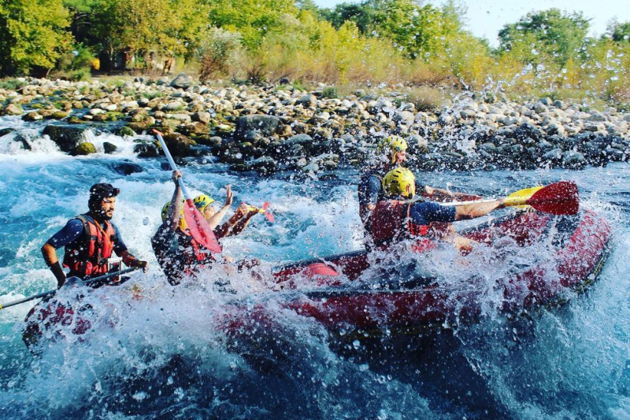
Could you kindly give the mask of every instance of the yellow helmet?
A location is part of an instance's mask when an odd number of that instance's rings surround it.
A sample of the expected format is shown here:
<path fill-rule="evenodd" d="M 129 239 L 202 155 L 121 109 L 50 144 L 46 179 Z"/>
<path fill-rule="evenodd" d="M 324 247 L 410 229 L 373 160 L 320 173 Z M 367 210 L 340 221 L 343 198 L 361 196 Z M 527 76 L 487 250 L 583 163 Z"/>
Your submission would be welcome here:
<path fill-rule="evenodd" d="M 167 201 L 162 208 L 161 213 L 162 221 L 164 222 L 168 218 L 168 214 L 170 209 L 171 201 Z M 183 206 L 180 211 L 179 220 L 179 228 L 183 231 L 187 229 L 187 225 L 185 219 L 183 210 Z"/>
<path fill-rule="evenodd" d="M 203 211 L 208 205 L 212 204 L 215 200 L 211 197 L 205 194 L 203 194 L 196 196 L 193 200 L 193 202 L 197 208 L 201 211 Z"/>
<path fill-rule="evenodd" d="M 408 146 L 406 141 L 400 136 L 396 135 L 392 135 L 385 138 L 379 143 L 377 150 L 384 153 L 388 153 L 390 157 L 392 163 L 395 163 L 396 157 L 396 153 L 402 152 L 406 151 Z"/>
<path fill-rule="evenodd" d="M 415 193 L 415 176 L 409 169 L 401 167 L 397 167 L 386 174 L 383 179 L 382 184 L 386 195 L 391 196 L 401 196 L 411 198 Z M 410 187 L 408 191 L 406 190 Z"/>

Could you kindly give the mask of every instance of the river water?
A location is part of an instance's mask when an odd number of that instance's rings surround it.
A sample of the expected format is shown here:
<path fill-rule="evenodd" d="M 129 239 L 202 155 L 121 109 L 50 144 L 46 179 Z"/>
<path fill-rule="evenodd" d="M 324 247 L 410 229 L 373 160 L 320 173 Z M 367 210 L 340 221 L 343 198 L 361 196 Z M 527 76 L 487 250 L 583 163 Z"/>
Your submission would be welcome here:
<path fill-rule="evenodd" d="M 152 256 L 150 238 L 160 222 L 160 208 L 172 195 L 173 185 L 160 160 L 137 159 L 123 139 L 111 134 L 93 134 L 97 148 L 104 140 L 121 146 L 116 154 L 72 158 L 58 151 L 53 143 L 39 135 L 42 127 L 11 117 L 0 117 L 0 128 L 13 127 L 30 141 L 33 151 L 24 151 L 6 135 L 0 141 L 0 302 L 6 302 L 54 288 L 55 282 L 40 256 L 40 246 L 71 217 L 86 211 L 89 185 L 108 181 L 121 189 L 114 220 L 130 250 L 151 263 L 149 273 L 133 273 L 132 280 L 120 287 L 99 289 L 94 295 L 94 327 L 85 340 L 72 337 L 52 344 L 34 357 L 21 342 L 22 322 L 33 302 L 0 311 L 0 410 L 5 418 L 171 418 L 353 418 L 404 419 L 433 418 L 630 418 L 630 299 L 630 165 L 619 164 L 576 171 L 558 170 L 423 173 L 418 175 L 426 184 L 492 196 L 559 180 L 574 180 L 579 186 L 582 206 L 604 215 L 614 228 L 611 253 L 598 281 L 584 294 L 573 296 L 565 306 L 543 311 L 530 321 L 513 324 L 490 310 L 479 324 L 427 333 L 380 337 L 340 337 L 327 332 L 320 324 L 269 301 L 267 309 L 275 321 L 272 329 L 254 329 L 237 339 L 220 327 L 226 296 L 212 287 L 170 287 Z M 269 201 L 277 220 L 272 224 L 258 216 L 241 236 L 224 240 L 225 253 L 237 258 L 257 257 L 265 270 L 280 263 L 362 249 L 362 238 L 356 193 L 357 171 L 341 170 L 318 178 L 283 175 L 267 178 L 230 172 L 211 159 L 184 167 L 184 179 L 194 193 L 203 191 L 222 201 L 227 183 L 232 185 L 237 199 L 256 205 Z M 261 291 L 246 273 L 231 276 L 239 295 L 247 297 Z M 144 171 L 125 176 L 114 169 L 122 160 L 138 164 Z M 141 286 L 142 299 L 133 299 L 132 284 Z M 484 267 L 490 277 L 500 269 Z M 449 267 L 455 277 L 460 268 Z"/>

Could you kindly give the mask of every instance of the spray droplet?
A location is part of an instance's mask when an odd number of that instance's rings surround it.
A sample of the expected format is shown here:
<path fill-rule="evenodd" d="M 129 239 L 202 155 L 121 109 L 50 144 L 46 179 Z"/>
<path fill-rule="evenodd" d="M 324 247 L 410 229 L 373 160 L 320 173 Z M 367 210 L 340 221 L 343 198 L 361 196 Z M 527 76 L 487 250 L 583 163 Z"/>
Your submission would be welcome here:
<path fill-rule="evenodd" d="M 142 222 L 145 226 L 149 224 L 149 219 L 148 217 L 144 217 L 143 220 L 143 222 Z"/>

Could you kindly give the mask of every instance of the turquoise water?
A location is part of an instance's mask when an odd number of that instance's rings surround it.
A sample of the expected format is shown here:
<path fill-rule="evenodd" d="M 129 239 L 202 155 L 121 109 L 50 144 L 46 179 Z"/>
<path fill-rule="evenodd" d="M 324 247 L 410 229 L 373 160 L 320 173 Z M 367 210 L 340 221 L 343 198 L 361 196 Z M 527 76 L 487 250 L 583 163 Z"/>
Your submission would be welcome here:
<path fill-rule="evenodd" d="M 630 276 L 630 165 L 622 164 L 576 171 L 555 170 L 419 174 L 425 183 L 494 196 L 527 187 L 565 179 L 577 181 L 583 206 L 606 216 L 614 229 L 612 252 L 597 283 L 584 295 L 574 296 L 565 307 L 543 312 L 531 320 L 511 324 L 492 311 L 493 297 L 488 295 L 488 314 L 480 324 L 431 334 L 374 339 L 336 338 L 312 320 L 282 308 L 271 299 L 265 304 L 275 327 L 254 329 L 234 335 L 221 328 L 221 319 L 232 310 L 224 305 L 227 298 L 210 286 L 172 288 L 168 286 L 151 253 L 150 238 L 159 224 L 160 210 L 174 188 L 159 160 L 139 160 L 118 136 L 94 133 L 97 146 L 105 140 L 122 146 L 117 154 L 75 158 L 59 153 L 51 142 L 38 135 L 42 128 L 11 117 L 0 117 L 0 128 L 12 126 L 32 140 L 33 152 L 22 151 L 6 136 L 0 139 L 0 303 L 54 288 L 55 282 L 40 256 L 40 246 L 70 218 L 86 210 L 88 187 L 97 182 L 111 182 L 122 190 L 114 219 L 131 251 L 152 263 L 148 274 L 134 273 L 132 281 L 118 288 L 100 288 L 87 298 L 94 300 L 95 326 L 85 342 L 72 337 L 48 347 L 39 357 L 32 356 L 21 342 L 21 323 L 31 303 L 0 311 L 0 411 L 7 417 L 153 418 L 158 417 L 203 418 L 377 418 L 381 419 L 454 418 L 630 418 L 629 296 Z M 338 171 L 322 179 L 281 175 L 269 179 L 231 172 L 211 160 L 184 167 L 184 178 L 191 190 L 210 194 L 221 202 L 226 184 L 231 184 L 239 201 L 257 205 L 269 200 L 276 217 L 274 225 L 259 216 L 241 236 L 225 240 L 225 253 L 237 258 L 256 257 L 263 261 L 263 272 L 276 264 L 360 249 L 362 241 L 356 194 L 357 171 Z M 229 275 L 239 295 L 247 297 L 260 293 L 260 285 L 245 273 Z M 137 163 L 144 170 L 124 177 L 113 169 L 122 161 Z M 143 299 L 132 299 L 131 283 L 141 284 Z M 490 280 L 500 274 L 500 267 L 487 266 L 484 275 Z M 453 278 L 463 269 L 449 266 Z"/>

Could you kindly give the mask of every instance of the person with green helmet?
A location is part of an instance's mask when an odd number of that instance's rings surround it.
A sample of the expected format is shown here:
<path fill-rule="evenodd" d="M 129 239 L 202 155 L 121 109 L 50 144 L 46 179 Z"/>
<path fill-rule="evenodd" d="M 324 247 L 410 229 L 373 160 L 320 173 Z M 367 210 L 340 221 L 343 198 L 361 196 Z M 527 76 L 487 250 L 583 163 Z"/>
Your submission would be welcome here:
<path fill-rule="evenodd" d="M 406 168 L 398 167 L 388 172 L 383 178 L 382 182 L 385 198 L 379 201 L 371 213 L 370 232 L 375 245 L 383 248 L 402 240 L 423 237 L 434 239 L 437 238 L 449 240 L 461 251 L 466 252 L 472 249 L 473 241 L 456 234 L 453 230 L 432 229 L 432 223 L 439 222 L 446 223 L 483 216 L 496 209 L 503 207 L 503 199 L 462 205 L 448 206 L 430 201 L 414 200 L 416 189 L 416 180 L 412 172 Z"/>
<path fill-rule="evenodd" d="M 402 167 L 407 157 L 406 152 L 408 147 L 407 142 L 400 136 L 394 134 L 383 139 L 377 147 L 377 154 L 376 161 L 372 164 L 367 166 L 362 172 L 358 186 L 359 214 L 366 230 L 369 234 L 370 228 L 371 212 L 373 211 L 377 203 L 384 198 L 382 183 L 384 175 L 389 171 L 397 167 Z M 457 195 L 445 190 L 433 187 L 416 184 L 416 189 L 425 197 L 440 200 L 457 198 Z M 470 195 L 465 199 L 470 199 Z"/>
<path fill-rule="evenodd" d="M 217 261 L 217 257 L 194 239 L 191 235 L 183 215 L 183 205 L 182 192 L 178 180 L 181 176 L 180 171 L 173 171 L 172 178 L 176 186 L 171 200 L 162 207 L 162 223 L 151 240 L 156 257 L 170 284 L 178 285 L 185 276 L 196 276 L 200 269 L 208 268 Z M 220 225 L 233 203 L 233 194 L 230 185 L 226 185 L 226 199 L 223 206 L 217 211 L 212 204 L 216 201 L 206 194 L 197 195 L 193 200 L 194 205 L 204 217 L 213 231 L 217 239 L 235 235 L 243 231 L 253 216 L 259 213 L 258 209 L 242 203 L 228 221 Z M 240 264 L 246 266 L 257 265 L 253 261 L 248 260 Z M 232 262 L 231 257 L 223 257 L 220 262 Z"/>

